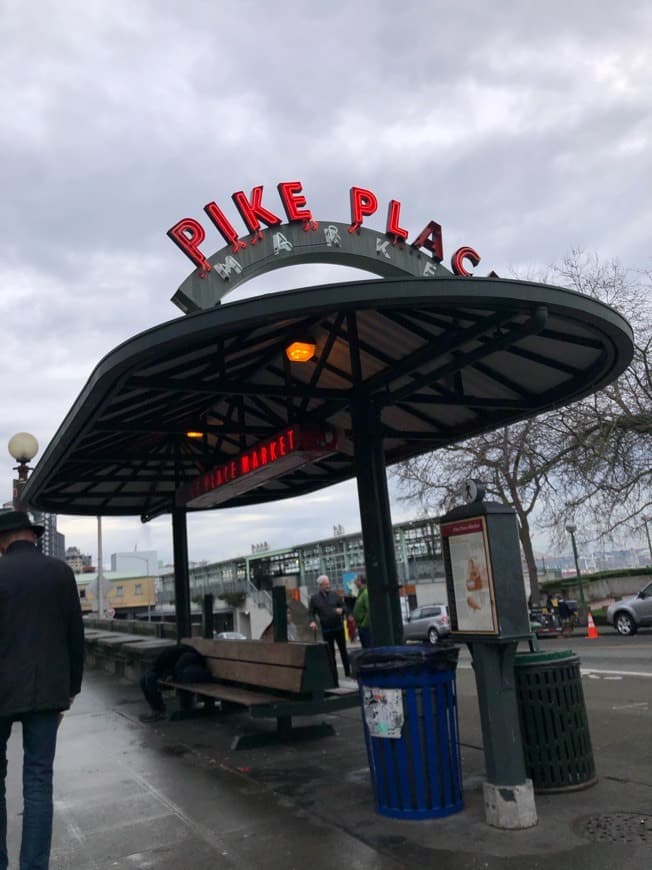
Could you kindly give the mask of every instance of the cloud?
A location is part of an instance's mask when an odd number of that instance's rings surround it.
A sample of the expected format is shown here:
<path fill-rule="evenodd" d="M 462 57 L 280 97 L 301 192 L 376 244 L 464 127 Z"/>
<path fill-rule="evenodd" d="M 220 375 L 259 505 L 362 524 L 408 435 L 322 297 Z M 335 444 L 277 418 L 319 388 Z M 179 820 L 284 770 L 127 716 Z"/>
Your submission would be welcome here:
<path fill-rule="evenodd" d="M 0 437 L 5 443 L 16 430 L 34 431 L 44 449 L 100 358 L 129 336 L 180 314 L 168 301 L 192 267 L 164 235 L 184 215 L 205 220 L 203 205 L 215 199 L 241 227 L 229 196 L 262 183 L 271 208 L 280 209 L 275 186 L 281 180 L 300 179 L 317 219 L 347 221 L 349 187 L 357 184 L 375 191 L 381 206 L 369 225 L 382 229 L 389 198 L 403 202 L 402 220 L 413 236 L 433 218 L 443 225 L 446 256 L 463 244 L 473 245 L 483 257 L 477 273 L 541 268 L 579 245 L 632 266 L 649 267 L 652 68 L 649 63 L 652 9 L 647 2 L 493 3 L 468 0 L 433 5 L 421 1 L 309 4 L 295 0 L 275 5 L 253 0 L 198 1 L 182 7 L 168 0 L 71 2 L 5 0 L 0 25 L 4 70 L 0 85 L 0 178 L 3 194 L 0 204 L 0 361 L 4 385 Z M 193 557 L 210 558 L 264 538 L 292 542 L 327 535 L 333 524 L 353 525 L 358 507 L 350 485 L 331 499 L 254 515 L 220 512 L 191 520 Z M 144 529 L 136 520 L 107 521 L 107 539 L 120 550 L 151 536 L 161 552 L 171 556 L 169 521 L 159 520 Z M 241 295 L 349 275 L 325 267 L 272 273 L 241 291 Z M 71 544 L 94 541 L 93 520 L 61 519 Z M 9 498 L 12 461 L 3 450 L 0 465 Z M 221 237 L 207 226 L 207 252 L 222 247 Z"/>

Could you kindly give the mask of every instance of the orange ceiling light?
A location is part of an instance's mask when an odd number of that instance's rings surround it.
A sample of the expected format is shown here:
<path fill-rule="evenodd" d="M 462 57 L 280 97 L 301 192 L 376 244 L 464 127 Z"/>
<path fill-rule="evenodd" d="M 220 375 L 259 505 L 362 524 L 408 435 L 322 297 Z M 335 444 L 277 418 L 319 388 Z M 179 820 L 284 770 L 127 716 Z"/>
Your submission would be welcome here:
<path fill-rule="evenodd" d="M 187 438 L 196 439 L 203 438 L 204 434 L 204 433 L 200 431 L 190 430 L 185 433 Z"/>
<path fill-rule="evenodd" d="M 286 356 L 289 361 L 303 363 L 310 361 L 315 355 L 316 346 L 314 342 L 310 340 L 303 340 L 299 341 L 294 341 L 288 345 L 285 349 Z"/>

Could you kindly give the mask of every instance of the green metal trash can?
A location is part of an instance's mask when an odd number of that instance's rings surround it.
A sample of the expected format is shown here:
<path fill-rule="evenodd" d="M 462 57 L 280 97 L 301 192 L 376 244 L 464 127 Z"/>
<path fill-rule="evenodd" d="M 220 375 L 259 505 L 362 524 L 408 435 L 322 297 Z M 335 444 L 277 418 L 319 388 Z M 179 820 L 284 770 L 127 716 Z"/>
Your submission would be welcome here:
<path fill-rule="evenodd" d="M 581 679 L 579 657 L 570 650 L 565 651 L 518 653 L 515 660 L 515 679 L 527 774 L 532 780 L 536 792 L 545 793 L 579 790 L 593 785 L 597 780 Z"/>

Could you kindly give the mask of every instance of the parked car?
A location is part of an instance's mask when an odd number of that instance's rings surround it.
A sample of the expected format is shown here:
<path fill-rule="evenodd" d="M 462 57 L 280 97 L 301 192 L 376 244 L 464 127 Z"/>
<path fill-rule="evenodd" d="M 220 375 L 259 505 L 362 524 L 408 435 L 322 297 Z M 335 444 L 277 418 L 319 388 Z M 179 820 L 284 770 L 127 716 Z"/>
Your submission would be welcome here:
<path fill-rule="evenodd" d="M 439 639 L 450 633 L 450 623 L 447 605 L 441 604 L 419 606 L 412 611 L 403 625 L 404 641 L 427 641 L 432 644 L 436 644 Z"/>
<path fill-rule="evenodd" d="M 652 581 L 640 591 L 637 596 L 617 601 L 607 609 L 607 622 L 613 625 L 622 636 L 630 636 L 635 634 L 640 627 L 652 626 Z"/>
<path fill-rule="evenodd" d="M 246 635 L 236 631 L 223 631 L 218 633 L 214 633 L 214 637 L 217 639 L 230 640 L 245 640 L 247 639 Z"/>

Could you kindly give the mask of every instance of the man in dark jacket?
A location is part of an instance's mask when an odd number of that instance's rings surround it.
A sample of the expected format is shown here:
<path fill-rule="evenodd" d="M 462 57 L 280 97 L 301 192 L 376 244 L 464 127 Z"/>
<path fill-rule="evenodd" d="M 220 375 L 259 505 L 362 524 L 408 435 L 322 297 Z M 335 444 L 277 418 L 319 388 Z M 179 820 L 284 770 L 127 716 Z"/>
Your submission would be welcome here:
<path fill-rule="evenodd" d="M 0 870 L 8 867 L 6 842 L 7 820 L 5 789 L 7 766 L 7 744 L 14 721 L 22 722 L 24 760 L 23 765 L 23 785 L 24 807 L 20 867 L 35 870 L 48 870 L 53 816 L 52 780 L 57 731 L 62 711 L 70 707 L 74 697 L 81 689 L 84 649 L 82 616 L 78 592 L 73 572 L 64 562 L 42 555 L 34 544 L 43 533 L 44 527 L 33 524 L 28 514 L 21 511 L 10 511 L 0 514 L 0 676 Z"/>
<path fill-rule="evenodd" d="M 344 602 L 341 596 L 330 588 L 330 581 L 327 575 L 321 575 L 317 580 L 319 591 L 312 595 L 309 602 L 309 612 L 311 619 L 310 627 L 315 631 L 317 627 L 317 618 L 321 627 L 323 639 L 328 645 L 337 683 L 337 671 L 335 663 L 335 643 L 337 643 L 340 653 L 344 670 L 346 676 L 350 676 L 350 668 L 343 623 Z"/>

